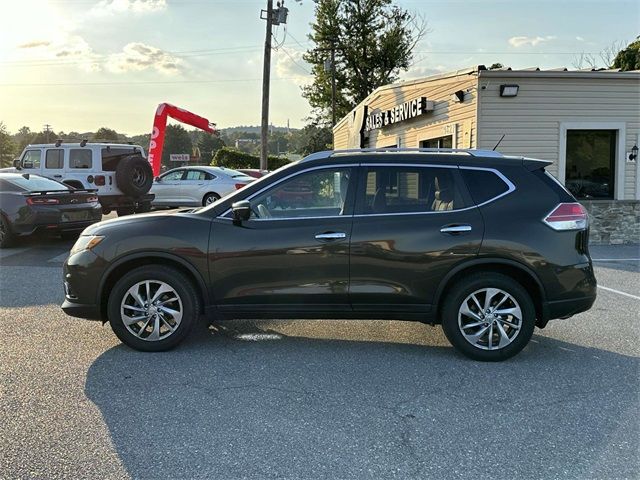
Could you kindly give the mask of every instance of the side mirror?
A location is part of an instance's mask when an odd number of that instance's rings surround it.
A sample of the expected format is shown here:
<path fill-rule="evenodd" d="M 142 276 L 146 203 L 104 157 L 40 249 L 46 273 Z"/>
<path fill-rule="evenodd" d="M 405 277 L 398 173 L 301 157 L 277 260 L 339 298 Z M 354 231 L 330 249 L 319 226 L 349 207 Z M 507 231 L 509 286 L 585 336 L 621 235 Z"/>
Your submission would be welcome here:
<path fill-rule="evenodd" d="M 161 178 L 160 176 L 156 176 L 154 179 L 155 182 L 161 182 Z"/>
<path fill-rule="evenodd" d="M 13 167 L 17 169 L 21 169 L 21 160 L 18 158 L 17 158 L 13 160 Z"/>
<path fill-rule="evenodd" d="M 232 209 L 234 220 L 239 221 L 237 222 L 246 221 L 250 219 L 251 213 L 251 206 L 250 202 L 246 200 L 242 200 L 232 204 Z"/>

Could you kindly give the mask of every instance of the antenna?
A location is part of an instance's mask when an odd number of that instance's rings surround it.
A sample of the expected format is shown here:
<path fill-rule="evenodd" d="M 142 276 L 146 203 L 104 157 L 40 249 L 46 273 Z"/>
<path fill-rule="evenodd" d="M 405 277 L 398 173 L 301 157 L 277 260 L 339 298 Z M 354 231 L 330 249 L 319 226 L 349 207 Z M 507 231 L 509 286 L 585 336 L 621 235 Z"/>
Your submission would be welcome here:
<path fill-rule="evenodd" d="M 499 141 L 497 143 L 492 150 L 495 151 L 505 137 L 506 134 L 503 134 Z"/>

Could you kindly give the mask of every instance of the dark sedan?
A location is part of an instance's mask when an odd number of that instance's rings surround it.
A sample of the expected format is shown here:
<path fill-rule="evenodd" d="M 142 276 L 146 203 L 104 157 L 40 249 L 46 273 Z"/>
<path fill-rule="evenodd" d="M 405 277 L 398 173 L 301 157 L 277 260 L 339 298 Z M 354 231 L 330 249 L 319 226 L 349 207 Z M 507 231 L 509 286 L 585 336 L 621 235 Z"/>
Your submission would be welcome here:
<path fill-rule="evenodd" d="M 40 231 L 56 232 L 65 235 L 79 232 L 88 226 L 101 220 L 102 213 L 97 194 L 93 190 L 75 189 L 59 182 L 33 174 L 0 173 L 0 248 L 9 247 L 17 237 L 27 235 Z"/>

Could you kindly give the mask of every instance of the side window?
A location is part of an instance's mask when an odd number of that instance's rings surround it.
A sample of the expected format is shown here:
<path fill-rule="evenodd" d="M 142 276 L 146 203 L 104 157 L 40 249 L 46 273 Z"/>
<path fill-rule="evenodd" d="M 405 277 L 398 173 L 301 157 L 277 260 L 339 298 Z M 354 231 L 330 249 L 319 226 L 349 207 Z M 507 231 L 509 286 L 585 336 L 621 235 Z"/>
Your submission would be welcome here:
<path fill-rule="evenodd" d="M 175 181 L 182 180 L 183 174 L 184 176 L 184 171 L 182 170 L 177 170 L 179 171 L 170 172 L 161 177 L 163 181 Z"/>
<path fill-rule="evenodd" d="M 492 171 L 485 170 L 463 169 L 460 170 L 463 177 L 474 202 L 478 205 L 486 202 L 508 191 L 509 187 L 501 178 Z"/>
<path fill-rule="evenodd" d="M 447 168 L 410 166 L 388 167 L 378 167 L 372 166 L 365 169 L 364 183 L 356 209 L 356 213 L 365 214 L 417 213 L 454 210 L 466 207 L 457 180 L 457 169 Z"/>
<path fill-rule="evenodd" d="M 71 149 L 69 158 L 70 168 L 75 169 L 87 169 L 92 168 L 92 151 L 87 149 Z"/>
<path fill-rule="evenodd" d="M 63 169 L 64 149 L 50 149 L 46 151 L 45 164 L 45 169 Z"/>
<path fill-rule="evenodd" d="M 26 169 L 40 169 L 41 163 L 41 150 L 27 150 L 24 155 L 22 162 L 22 167 Z"/>
<path fill-rule="evenodd" d="M 205 172 L 205 180 L 213 180 L 218 177 L 212 174 L 207 172 L 206 174 Z"/>
<path fill-rule="evenodd" d="M 345 206 L 351 175 L 351 168 L 328 168 L 302 173 L 284 181 L 266 192 L 259 195 L 251 200 L 253 212 L 253 218 L 263 219 L 268 218 L 324 217 L 341 215 Z"/>
<path fill-rule="evenodd" d="M 188 170 L 187 173 L 185 180 L 204 180 L 205 178 L 205 173 L 201 171 L 193 170 Z"/>

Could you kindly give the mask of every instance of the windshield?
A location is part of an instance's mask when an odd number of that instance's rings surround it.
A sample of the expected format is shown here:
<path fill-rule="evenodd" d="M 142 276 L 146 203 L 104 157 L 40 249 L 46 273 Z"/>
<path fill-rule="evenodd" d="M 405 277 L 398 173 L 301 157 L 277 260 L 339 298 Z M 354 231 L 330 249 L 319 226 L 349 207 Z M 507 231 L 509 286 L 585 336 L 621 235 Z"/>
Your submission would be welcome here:
<path fill-rule="evenodd" d="M 33 175 L 28 175 L 26 179 L 25 176 L 18 176 L 5 179 L 9 182 L 28 191 L 68 191 L 72 189 L 67 186 L 51 179 Z"/>

